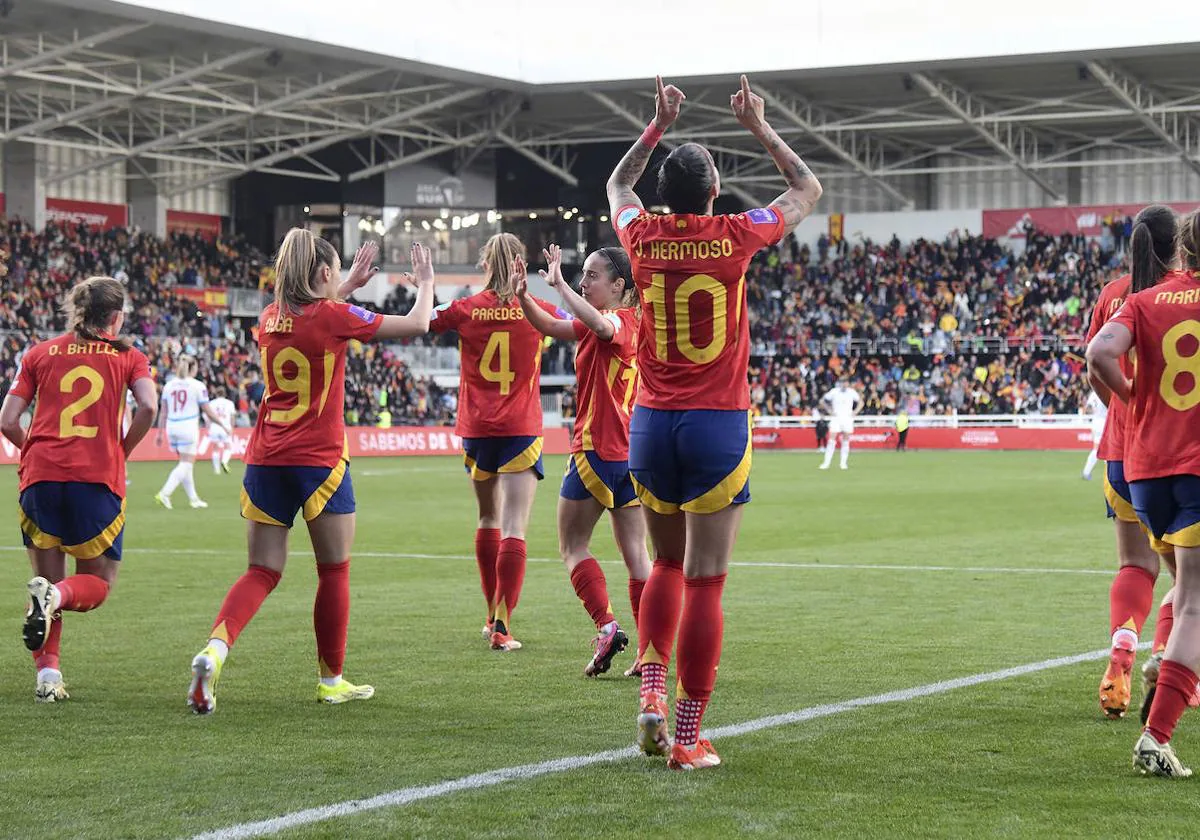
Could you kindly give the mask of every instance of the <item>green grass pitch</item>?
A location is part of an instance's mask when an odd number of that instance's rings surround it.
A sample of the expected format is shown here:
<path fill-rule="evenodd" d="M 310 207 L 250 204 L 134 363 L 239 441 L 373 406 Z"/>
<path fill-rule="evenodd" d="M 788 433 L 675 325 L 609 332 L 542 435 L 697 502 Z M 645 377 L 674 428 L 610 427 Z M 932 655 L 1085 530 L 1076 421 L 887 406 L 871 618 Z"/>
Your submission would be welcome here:
<path fill-rule="evenodd" d="M 491 653 L 478 635 L 484 611 L 472 554 L 474 508 L 466 479 L 455 459 L 360 459 L 352 465 L 359 508 L 347 677 L 377 686 L 374 700 L 337 707 L 318 706 L 310 611 L 315 579 L 302 528 L 283 581 L 234 648 L 223 672 L 216 715 L 197 719 L 184 707 L 190 657 L 200 648 L 226 589 L 245 566 L 244 527 L 237 514 L 238 475 L 215 477 L 205 462 L 196 471 L 209 510 L 159 510 L 151 500 L 170 465 L 133 466 L 124 567 L 108 603 L 95 613 L 66 616 L 62 664 L 73 699 L 56 707 L 33 704 L 33 670 L 18 631 L 28 569 L 11 515 L 0 587 L 8 635 L 0 650 L 0 835 L 7 837 L 178 837 L 496 769 L 624 747 L 632 743 L 637 686 L 618 675 L 630 661 L 624 653 L 605 679 L 582 678 L 592 630 L 559 562 L 531 562 L 513 629 L 526 648 L 511 654 Z M 1078 478 L 1084 453 L 853 453 L 851 471 L 818 472 L 816 454 L 760 453 L 736 559 L 732 569 L 725 595 L 726 638 L 716 695 L 705 724 L 714 727 L 1102 648 L 1107 644 L 1107 573 L 1116 561 L 1098 484 Z M 1103 663 L 1095 661 L 718 740 L 724 767 L 692 775 L 669 773 L 662 760 L 630 759 L 467 791 L 286 830 L 280 837 L 528 838 L 533 837 L 1034 837 L 1181 836 L 1194 834 L 1200 799 L 1184 785 L 1139 779 L 1129 767 L 1137 720 L 1102 721 L 1095 696 Z M 549 458 L 531 526 L 529 556 L 548 561 L 557 555 L 553 513 L 563 458 Z M 605 564 L 617 616 L 629 624 L 624 569 Z M 1185 718 L 1176 744 L 1183 759 L 1200 760 L 1194 720 Z M 604 523 L 592 545 L 602 560 L 614 555 Z M 15 511 L 15 474 L 6 470 L 8 510 Z"/>

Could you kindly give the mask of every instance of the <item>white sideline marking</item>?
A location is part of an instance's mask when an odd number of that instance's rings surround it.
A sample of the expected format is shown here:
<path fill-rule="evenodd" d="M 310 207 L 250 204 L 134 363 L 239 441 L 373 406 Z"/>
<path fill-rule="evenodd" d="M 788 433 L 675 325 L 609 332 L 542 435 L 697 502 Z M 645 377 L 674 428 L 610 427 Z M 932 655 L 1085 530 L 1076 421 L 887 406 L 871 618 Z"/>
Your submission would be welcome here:
<path fill-rule="evenodd" d="M 266 820 L 242 823 L 193 836 L 192 840 L 236 840 L 266 836 L 302 826 L 381 809 L 400 807 L 411 803 L 543 776 L 566 772 L 602 763 L 612 763 L 636 757 L 639 753 L 635 746 L 583 755 L 573 756 L 494 770 L 431 784 L 407 787 L 360 800 L 350 800 L 294 812 Z M 705 736 L 713 738 L 730 738 L 852 711 L 862 708 L 906 701 L 1100 659 L 1111 652 L 1107 648 L 929 684 L 912 688 L 811 707 L 792 712 L 764 717 L 704 731 Z M 1149 644 L 1143 643 L 1138 648 L 1148 650 Z"/>
<path fill-rule="evenodd" d="M 817 570 L 848 570 L 916 572 L 958 572 L 992 574 L 1055 574 L 1112 576 L 1115 572 L 1111 569 L 1081 569 L 1046 567 L 967 567 L 928 565 L 884 564 L 795 563 L 766 561 L 732 561 L 730 567 Z M 473 560 L 475 555 L 390 552 L 352 551 L 352 557 L 386 559 Z M 174 556 L 220 556 L 241 555 L 241 550 L 129 548 L 123 553 L 152 554 Z M 561 564 L 562 560 L 555 558 L 528 557 L 528 563 Z M 0 552 L 26 552 L 23 546 L 0 546 Z M 288 556 L 301 557 L 312 556 L 310 551 L 290 551 Z M 600 560 L 605 565 L 624 565 L 620 560 Z"/>

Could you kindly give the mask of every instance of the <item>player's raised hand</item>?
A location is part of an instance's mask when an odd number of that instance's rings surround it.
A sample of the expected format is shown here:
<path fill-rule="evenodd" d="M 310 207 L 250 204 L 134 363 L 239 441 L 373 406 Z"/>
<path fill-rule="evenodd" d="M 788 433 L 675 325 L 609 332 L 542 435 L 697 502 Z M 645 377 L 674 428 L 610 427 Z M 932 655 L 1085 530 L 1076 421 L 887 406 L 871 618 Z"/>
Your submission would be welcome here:
<path fill-rule="evenodd" d="M 341 285 L 343 295 L 347 295 L 351 291 L 362 288 L 380 269 L 376 263 L 379 253 L 379 248 L 377 242 L 369 241 L 360 246 L 356 253 L 351 267 L 346 279 Z"/>
<path fill-rule="evenodd" d="M 560 246 L 552 244 L 542 251 L 547 264 L 547 270 L 539 271 L 540 276 L 545 280 L 550 287 L 559 290 L 565 282 L 561 271 L 562 255 Z"/>
<path fill-rule="evenodd" d="M 410 259 L 416 281 L 420 285 L 432 284 L 435 279 L 431 250 L 419 242 L 413 241 L 410 250 Z"/>
<path fill-rule="evenodd" d="M 687 98 L 680 89 L 673 85 L 664 85 L 661 76 L 656 76 L 656 83 L 657 87 L 655 101 L 656 107 L 655 124 L 660 130 L 664 131 L 674 123 L 679 115 L 682 101 Z"/>
<path fill-rule="evenodd" d="M 512 267 L 512 274 L 514 293 L 517 297 L 525 297 L 528 293 L 528 266 L 523 258 L 518 257 L 514 259 Z"/>
<path fill-rule="evenodd" d="M 731 107 L 735 117 L 742 126 L 753 132 L 757 132 L 765 125 L 764 106 L 764 99 L 752 92 L 747 76 L 743 74 L 740 79 L 740 89 L 730 97 Z"/>

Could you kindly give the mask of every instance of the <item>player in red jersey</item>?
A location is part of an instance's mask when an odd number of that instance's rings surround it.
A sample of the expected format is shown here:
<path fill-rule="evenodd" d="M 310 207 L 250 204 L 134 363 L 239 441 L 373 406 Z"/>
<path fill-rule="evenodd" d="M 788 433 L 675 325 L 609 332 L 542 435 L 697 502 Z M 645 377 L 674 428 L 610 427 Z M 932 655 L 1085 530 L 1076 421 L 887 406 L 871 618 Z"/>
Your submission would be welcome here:
<path fill-rule="evenodd" d="M 1124 465 L 1135 511 L 1154 537 L 1173 547 L 1177 573 L 1174 599 L 1179 612 L 1166 647 L 1146 727 L 1133 750 L 1133 765 L 1143 773 L 1174 778 L 1191 776 L 1169 745 L 1172 734 L 1197 685 L 1200 668 L 1200 431 L 1200 283 L 1200 211 L 1185 217 L 1179 232 L 1179 249 L 1184 269 L 1169 271 L 1157 285 L 1131 295 L 1087 347 L 1089 370 L 1119 399 L 1128 404 Z M 1133 349 L 1137 363 L 1132 382 L 1121 368 L 1120 359 Z"/>
<path fill-rule="evenodd" d="M 1134 511 L 1123 465 L 1126 424 L 1126 405 L 1119 399 L 1112 399 L 1104 383 L 1092 381 L 1097 393 L 1109 408 L 1098 454 L 1106 462 L 1105 493 L 1108 514 L 1115 524 L 1119 567 L 1110 590 L 1110 658 L 1099 687 L 1099 703 L 1104 714 L 1112 720 L 1124 717 L 1131 699 L 1132 671 L 1138 639 L 1153 604 L 1153 592 L 1160 568 L 1160 555 L 1171 563 L 1171 548 L 1148 538 Z M 1130 248 L 1133 273 L 1111 282 L 1103 289 L 1092 312 L 1088 338 L 1092 340 L 1119 309 L 1128 294 L 1153 286 L 1163 278 L 1174 258 L 1177 223 L 1174 212 L 1165 206 L 1156 205 L 1143 209 L 1137 216 Z M 1158 661 L 1152 660 L 1146 671 L 1148 688 L 1152 687 Z M 1168 600 L 1160 610 L 1160 618 L 1169 618 L 1172 609 Z M 1120 361 L 1125 375 L 1132 376 L 1132 366 L 1127 358 Z"/>
<path fill-rule="evenodd" d="M 615 619 L 603 571 L 589 549 L 590 538 L 603 511 L 609 510 L 615 540 L 629 573 L 629 592 L 635 628 L 640 609 L 640 600 L 650 568 L 645 527 L 628 468 L 630 410 L 638 381 L 635 354 L 639 315 L 629 258 L 621 248 L 603 247 L 586 258 L 578 294 L 565 282 L 561 270 L 561 248 L 552 244 L 544 254 L 549 269 L 540 273 L 562 296 L 564 306 L 573 317 L 561 319 L 547 313 L 529 294 L 524 280 L 517 280 L 517 295 L 528 321 L 542 333 L 563 341 L 578 342 L 575 364 L 577 383 L 577 411 L 569 465 L 561 487 L 557 514 L 560 551 L 576 593 L 595 624 L 594 654 L 583 671 L 589 677 L 607 672 L 615 655 L 626 648 L 628 638 Z M 517 278 L 525 275 L 525 265 L 516 266 Z M 628 676 L 640 670 L 634 664 Z"/>
<path fill-rule="evenodd" d="M 127 337 L 117 337 L 123 324 L 126 297 L 122 283 L 110 277 L 91 277 L 70 289 L 65 307 L 70 330 L 62 336 L 34 345 L 23 357 L 17 376 L 0 409 L 0 432 L 22 451 L 18 473 L 20 525 L 35 576 L 27 585 L 31 603 L 23 629 L 24 645 L 33 652 L 37 672 L 35 700 L 43 703 L 68 699 L 60 667 L 61 611 L 85 612 L 102 605 L 115 581 L 122 552 L 125 517 L 125 460 L 153 425 L 157 396 L 146 358 Z M 135 395 L 136 407 L 128 430 L 121 429 L 127 389 Z M 26 432 L 20 416 L 35 402 L 32 423 Z M 66 577 L 66 553 L 75 558 L 75 575 Z"/>
<path fill-rule="evenodd" d="M 656 117 L 614 170 L 607 186 L 611 212 L 618 238 L 630 254 L 643 309 L 636 356 L 641 382 L 630 428 L 630 467 L 657 557 L 643 595 L 639 629 L 642 681 L 638 744 L 651 756 L 670 751 L 669 767 L 696 770 L 721 763 L 710 742 L 699 738 L 701 719 L 713 689 L 723 636 L 722 592 L 741 517 L 741 504 L 748 502 L 751 453 L 748 370 L 749 338 L 745 270 L 756 251 L 787 236 L 810 213 L 822 190 L 812 172 L 765 121 L 763 104 L 744 76 L 730 103 L 737 120 L 763 144 L 787 182 L 788 189 L 768 206 L 733 215 L 711 215 L 721 182 L 710 152 L 693 142 L 678 146 L 662 161 L 657 190 L 672 212 L 661 216 L 646 213 L 634 189 L 663 133 L 678 116 L 683 93 L 657 79 Z M 666 675 L 677 628 L 679 637 L 675 744 L 667 740 Z"/>
<path fill-rule="evenodd" d="M 480 264 L 486 279 L 485 291 L 438 307 L 429 328 L 435 332 L 458 332 L 461 363 L 456 432 L 463 440 L 465 464 L 478 504 L 478 523 L 475 542 L 477 564 L 488 612 L 482 633 L 495 651 L 519 650 L 521 643 L 512 637 L 511 616 L 517 605 L 524 580 L 527 554 L 525 536 L 537 485 L 544 476 L 542 459 L 543 425 L 540 391 L 542 335 L 527 321 L 515 294 L 514 264 L 525 256 L 523 245 L 514 235 L 505 233 L 492 236 L 482 250 Z M 557 308 L 541 300 L 535 303 L 551 314 Z"/>
<path fill-rule="evenodd" d="M 214 688 L 230 648 L 279 581 L 288 556 L 289 531 L 298 513 L 303 514 L 314 550 L 318 580 L 313 613 L 319 672 L 316 700 L 333 704 L 373 697 L 373 686 L 352 684 L 342 677 L 349 615 L 349 561 L 355 529 L 355 506 L 344 427 L 344 373 L 347 342 L 390 340 L 427 333 L 434 293 L 434 275 L 429 250 L 418 244 L 412 245 L 411 258 L 418 291 L 414 307 L 406 316 L 383 316 L 344 301 L 373 275 L 377 247 L 371 242 L 359 249 L 345 281 L 340 281 L 340 259 L 334 246 L 304 229 L 292 228 L 281 245 L 275 263 L 276 278 L 275 299 L 260 315 L 258 341 L 266 390 L 247 450 L 240 512 L 247 521 L 248 569 L 229 590 L 213 625 L 208 644 L 192 661 L 193 676 L 186 702 L 198 715 L 215 710 Z"/>

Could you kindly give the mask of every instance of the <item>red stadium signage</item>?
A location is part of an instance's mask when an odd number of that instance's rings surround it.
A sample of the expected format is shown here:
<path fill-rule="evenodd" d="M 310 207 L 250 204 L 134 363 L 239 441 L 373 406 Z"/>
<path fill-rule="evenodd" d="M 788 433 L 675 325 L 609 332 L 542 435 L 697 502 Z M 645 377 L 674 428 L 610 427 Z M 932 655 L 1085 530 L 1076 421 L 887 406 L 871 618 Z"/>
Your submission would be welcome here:
<path fill-rule="evenodd" d="M 46 198 L 46 219 L 50 221 L 73 225 L 81 224 L 103 230 L 128 226 L 128 206 L 121 204 L 111 204 L 54 198 Z"/>
<path fill-rule="evenodd" d="M 1125 204 L 1032 208 L 983 211 L 983 236 L 990 238 L 1025 238 L 1025 225 L 1030 222 L 1036 230 L 1053 235 L 1066 233 L 1089 236 L 1100 236 L 1106 227 L 1116 219 L 1123 221 L 1126 216 L 1134 216 L 1146 205 L 1139 203 Z M 1168 205 L 1180 213 L 1189 212 L 1199 206 L 1195 203 L 1176 203 Z"/>
<path fill-rule="evenodd" d="M 168 235 L 181 234 L 192 236 L 198 236 L 209 241 L 215 240 L 221 235 L 223 217 L 219 215 L 172 210 L 168 210 L 166 214 L 166 229 Z"/>
<path fill-rule="evenodd" d="M 1024 428 L 1006 427 L 924 428 L 910 428 L 907 443 L 909 449 L 1028 450 L 1051 450 L 1090 449 L 1092 445 L 1091 431 L 1085 428 Z M 753 431 L 753 444 L 756 449 L 775 449 L 784 450 L 813 449 L 816 445 L 815 431 L 810 428 L 794 428 L 772 429 L 760 428 Z M 896 446 L 896 432 L 888 427 L 860 427 L 855 430 L 851 439 L 854 446 L 865 448 L 890 448 Z"/>
<path fill-rule="evenodd" d="M 3 218 L 6 214 L 6 201 L 4 193 L 0 192 L 0 218 Z"/>

